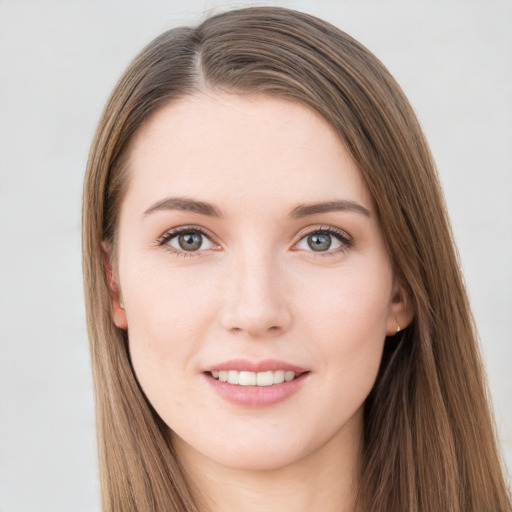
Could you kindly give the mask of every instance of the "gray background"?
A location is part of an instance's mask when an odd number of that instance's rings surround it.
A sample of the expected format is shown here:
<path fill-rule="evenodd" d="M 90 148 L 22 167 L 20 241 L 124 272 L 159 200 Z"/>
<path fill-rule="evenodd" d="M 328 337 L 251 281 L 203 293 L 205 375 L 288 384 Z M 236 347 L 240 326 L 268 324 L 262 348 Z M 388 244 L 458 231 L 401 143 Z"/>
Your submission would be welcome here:
<path fill-rule="evenodd" d="M 88 147 L 101 110 L 114 83 L 133 56 L 158 33 L 177 24 L 195 24 L 208 12 L 263 2 L 187 1 L 186 8 L 173 1 L 0 0 L 0 512 L 99 511 L 92 390 L 83 308 L 79 236 L 81 188 Z M 325 18 L 360 40 L 381 58 L 402 85 L 418 114 L 437 160 L 481 340 L 503 453 L 508 465 L 512 469 L 512 135 L 512 0 L 411 0 L 305 1 L 267 2 L 299 9 Z"/>

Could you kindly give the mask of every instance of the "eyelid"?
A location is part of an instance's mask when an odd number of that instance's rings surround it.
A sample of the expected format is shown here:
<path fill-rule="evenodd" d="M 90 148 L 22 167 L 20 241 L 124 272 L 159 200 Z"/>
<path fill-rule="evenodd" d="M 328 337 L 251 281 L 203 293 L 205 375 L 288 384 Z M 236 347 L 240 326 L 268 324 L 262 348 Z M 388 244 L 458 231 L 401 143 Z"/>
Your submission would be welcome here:
<path fill-rule="evenodd" d="M 305 238 L 314 233 L 320 233 L 332 235 L 343 245 L 341 247 L 333 250 L 321 251 L 316 252 L 312 250 L 306 251 L 310 257 L 323 256 L 331 256 L 345 251 L 353 246 L 353 237 L 343 230 L 329 225 L 309 226 L 301 230 L 297 235 L 298 240 L 295 242 L 293 250 L 304 250 L 294 248 Z"/>
<path fill-rule="evenodd" d="M 306 227 L 300 230 L 297 235 L 297 239 L 299 240 L 312 233 L 319 232 L 324 232 L 329 233 L 338 234 L 344 238 L 344 239 L 352 241 L 352 236 L 348 234 L 345 230 L 329 225 L 324 225 L 312 225 Z"/>
<path fill-rule="evenodd" d="M 209 230 L 197 225 L 184 225 L 182 226 L 178 226 L 168 230 L 159 237 L 154 243 L 158 246 L 165 246 L 166 249 L 175 254 L 187 256 L 199 256 L 206 250 L 216 250 L 216 248 L 204 249 L 203 250 L 191 251 L 180 250 L 167 244 L 170 240 L 183 233 L 195 232 L 200 234 L 207 238 L 210 242 L 218 247 L 220 245 L 215 241 L 215 237 Z"/>
<path fill-rule="evenodd" d="M 203 252 L 211 250 L 218 250 L 220 244 L 214 240 L 216 237 L 208 230 L 198 225 L 185 225 L 178 226 L 168 230 L 155 241 L 156 245 L 161 246 L 166 246 L 165 248 L 174 254 L 186 256 L 200 256 Z M 343 252 L 353 246 L 353 237 L 343 230 L 329 225 L 316 225 L 306 227 L 300 230 L 297 236 L 297 240 L 293 245 L 292 250 L 304 250 L 295 248 L 304 238 L 313 233 L 322 233 L 332 235 L 342 243 L 341 247 L 334 250 L 320 251 L 307 251 L 311 257 L 322 256 L 328 256 Z M 211 243 L 218 247 L 193 251 L 180 250 L 168 245 L 168 241 L 182 233 L 197 232 L 209 239 Z"/>

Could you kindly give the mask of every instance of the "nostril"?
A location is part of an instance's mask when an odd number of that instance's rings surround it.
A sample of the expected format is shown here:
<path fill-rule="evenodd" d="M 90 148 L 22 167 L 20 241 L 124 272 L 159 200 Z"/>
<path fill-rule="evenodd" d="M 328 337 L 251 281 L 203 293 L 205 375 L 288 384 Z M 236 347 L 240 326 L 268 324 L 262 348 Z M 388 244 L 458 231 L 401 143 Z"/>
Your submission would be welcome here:
<path fill-rule="evenodd" d="M 235 335 L 239 335 L 243 333 L 257 337 L 270 335 L 275 336 L 287 330 L 291 321 L 291 315 L 287 304 L 273 304 L 270 300 L 263 300 L 256 301 L 248 301 L 240 300 L 227 302 L 221 314 L 220 320 L 222 325 L 226 330 Z"/>

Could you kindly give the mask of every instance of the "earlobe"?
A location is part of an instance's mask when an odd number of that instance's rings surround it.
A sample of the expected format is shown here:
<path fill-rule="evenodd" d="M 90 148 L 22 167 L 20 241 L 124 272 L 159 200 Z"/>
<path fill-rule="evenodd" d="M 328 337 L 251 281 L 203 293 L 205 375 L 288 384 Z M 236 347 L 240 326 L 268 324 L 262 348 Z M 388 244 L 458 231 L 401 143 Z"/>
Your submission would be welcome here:
<path fill-rule="evenodd" d="M 106 279 L 109 289 L 112 308 L 113 320 L 116 326 L 127 331 L 127 321 L 125 309 L 120 290 L 117 280 L 114 274 L 110 256 L 111 252 L 111 247 L 109 242 L 104 241 L 102 244 L 103 254 L 103 265 Z"/>
<path fill-rule="evenodd" d="M 127 330 L 127 319 L 125 311 L 120 305 L 119 301 L 112 300 L 113 312 L 113 320 L 116 326 L 121 329 Z"/>
<path fill-rule="evenodd" d="M 394 336 L 406 328 L 411 322 L 414 316 L 414 312 L 407 293 L 404 286 L 399 283 L 397 283 L 395 287 L 390 305 L 386 330 L 386 336 Z"/>

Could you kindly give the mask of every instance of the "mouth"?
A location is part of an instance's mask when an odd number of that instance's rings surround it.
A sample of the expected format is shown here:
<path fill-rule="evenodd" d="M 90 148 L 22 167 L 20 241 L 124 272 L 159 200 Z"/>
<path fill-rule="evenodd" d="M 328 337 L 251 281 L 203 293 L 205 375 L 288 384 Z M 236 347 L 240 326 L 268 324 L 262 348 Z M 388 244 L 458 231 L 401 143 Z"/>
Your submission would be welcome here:
<path fill-rule="evenodd" d="M 261 408 L 274 405 L 289 398 L 305 386 L 311 372 L 303 368 L 280 361 L 268 360 L 256 363 L 243 360 L 232 360 L 206 369 L 203 373 L 212 388 L 220 397 L 237 406 Z"/>
<path fill-rule="evenodd" d="M 307 372 L 297 372 L 289 370 L 279 369 L 258 372 L 234 370 L 214 370 L 208 373 L 215 379 L 219 381 L 234 385 L 243 386 L 251 386 L 266 387 L 280 384 L 292 381 Z"/>

